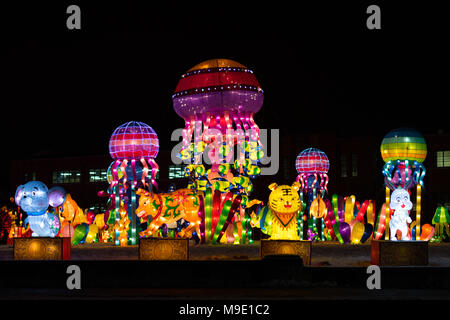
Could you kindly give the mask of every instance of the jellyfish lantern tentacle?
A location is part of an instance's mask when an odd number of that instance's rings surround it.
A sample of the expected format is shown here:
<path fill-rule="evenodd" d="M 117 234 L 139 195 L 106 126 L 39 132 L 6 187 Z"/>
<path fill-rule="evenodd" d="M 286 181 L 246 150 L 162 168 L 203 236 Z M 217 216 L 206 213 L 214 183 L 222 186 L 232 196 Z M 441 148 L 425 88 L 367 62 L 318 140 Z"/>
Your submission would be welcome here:
<path fill-rule="evenodd" d="M 327 191 L 328 180 L 329 160 L 324 152 L 315 148 L 309 148 L 304 150 L 297 156 L 296 163 L 296 167 L 298 174 L 297 181 L 301 183 L 301 197 L 303 202 L 303 191 L 305 194 L 306 208 L 305 212 L 309 215 L 308 224 L 308 240 L 325 240 L 323 230 L 326 228 L 323 220 L 321 217 L 321 235 L 317 228 L 317 221 L 315 216 L 311 217 L 311 213 L 310 211 L 311 205 L 318 195 L 323 198 L 328 190 Z"/>
<path fill-rule="evenodd" d="M 131 236 L 128 240 L 132 244 L 136 244 L 137 240 L 137 220 L 135 212 L 137 200 L 136 191 L 138 188 L 157 189 L 156 176 L 159 169 L 157 164 L 154 159 L 157 155 L 159 150 L 159 140 L 154 130 L 146 124 L 141 122 L 132 121 L 119 126 L 113 133 L 109 142 L 109 149 L 111 156 L 114 160 L 107 172 L 112 207 L 110 211 L 113 216 L 110 220 L 115 219 L 116 227 L 123 216 L 123 210 L 126 210 L 130 220 Z M 115 243 L 118 245 L 124 245 L 125 230 L 116 230 L 115 234 L 116 236 Z"/>

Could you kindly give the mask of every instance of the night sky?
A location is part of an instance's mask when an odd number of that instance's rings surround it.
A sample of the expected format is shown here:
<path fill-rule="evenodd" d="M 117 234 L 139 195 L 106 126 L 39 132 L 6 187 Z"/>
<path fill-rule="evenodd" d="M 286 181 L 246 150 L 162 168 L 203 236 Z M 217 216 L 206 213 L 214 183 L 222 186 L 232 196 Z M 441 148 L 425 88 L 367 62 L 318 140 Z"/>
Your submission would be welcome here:
<path fill-rule="evenodd" d="M 235 60 L 253 70 L 264 91 L 266 101 L 254 120 L 262 128 L 280 128 L 282 136 L 329 131 L 345 136 L 372 135 L 381 137 L 391 129 L 403 126 L 414 127 L 424 132 L 449 131 L 448 116 L 444 114 L 449 104 L 444 88 L 448 91 L 448 49 L 444 49 L 449 34 L 442 28 L 444 21 L 435 16 L 444 12 L 439 7 L 404 5 L 382 5 L 382 30 L 366 29 L 366 4 L 331 4 L 324 2 L 301 7 L 262 7 L 258 4 L 244 8 L 230 5 L 217 8 L 158 8 L 154 6 L 143 7 L 111 3 L 95 6 L 82 2 L 82 31 L 68 31 L 65 26 L 67 3 L 13 7 L 1 10 L 1 37 L 0 63 L 2 123 L 0 129 L 2 148 L 2 161 L 6 167 L 11 159 L 61 155 L 107 154 L 109 137 L 117 126 L 131 120 L 142 121 L 153 127 L 159 136 L 161 149 L 170 149 L 177 143 L 170 140 L 171 131 L 184 126 L 184 121 L 173 110 L 171 97 L 181 75 L 197 63 L 213 58 L 227 58 Z M 6 178 L 8 169 L 1 175 Z"/>

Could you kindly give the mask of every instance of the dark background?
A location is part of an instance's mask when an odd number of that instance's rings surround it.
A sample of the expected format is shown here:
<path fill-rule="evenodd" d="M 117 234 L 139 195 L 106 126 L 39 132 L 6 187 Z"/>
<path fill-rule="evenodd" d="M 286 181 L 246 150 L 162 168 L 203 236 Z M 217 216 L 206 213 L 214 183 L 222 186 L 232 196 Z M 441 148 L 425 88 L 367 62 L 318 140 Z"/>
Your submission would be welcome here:
<path fill-rule="evenodd" d="M 281 144 L 285 136 L 329 131 L 345 137 L 373 136 L 381 138 L 392 129 L 404 126 L 413 127 L 424 133 L 450 130 L 448 122 L 448 35 L 443 8 L 435 4 L 399 2 L 395 5 L 378 2 L 316 2 L 312 5 L 282 3 L 263 5 L 259 2 L 251 3 L 189 4 L 181 6 L 173 2 L 164 7 L 121 2 L 100 2 L 95 5 L 82 1 L 47 4 L 20 3 L 1 7 L 0 93 L 1 181 L 2 192 L 7 192 L 10 160 L 46 156 L 74 156 L 92 154 L 108 154 L 108 138 L 118 125 L 131 120 L 146 122 L 158 133 L 161 149 L 170 149 L 177 143 L 169 141 L 173 129 L 184 127 L 184 121 L 173 110 L 171 97 L 181 75 L 197 63 L 213 58 L 228 58 L 238 61 L 254 71 L 264 91 L 265 99 L 262 110 L 254 117 L 260 128 L 277 128 L 281 130 Z M 82 30 L 67 30 L 66 25 L 66 7 L 77 3 L 81 8 Z M 377 3 L 381 8 L 381 30 L 367 30 L 366 25 L 366 7 Z"/>

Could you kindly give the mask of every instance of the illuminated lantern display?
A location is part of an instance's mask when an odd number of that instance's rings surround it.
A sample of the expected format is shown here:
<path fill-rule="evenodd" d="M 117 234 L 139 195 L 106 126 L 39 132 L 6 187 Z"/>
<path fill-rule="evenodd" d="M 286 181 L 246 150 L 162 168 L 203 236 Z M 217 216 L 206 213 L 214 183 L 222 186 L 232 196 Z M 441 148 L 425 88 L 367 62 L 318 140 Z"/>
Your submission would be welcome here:
<path fill-rule="evenodd" d="M 59 234 L 60 237 L 70 237 L 72 240 L 72 245 L 75 245 L 87 243 L 94 243 L 99 242 L 100 232 L 104 229 L 106 225 L 104 221 L 104 214 L 99 214 L 95 215 L 93 211 L 84 212 L 71 197 L 68 193 L 67 198 L 63 205 L 57 208 L 57 211 L 61 221 L 61 231 Z"/>
<path fill-rule="evenodd" d="M 54 187 L 49 190 L 45 184 L 39 181 L 31 181 L 18 187 L 15 194 L 15 202 L 22 210 L 26 212 L 28 216 L 25 220 L 25 226 L 27 223 L 32 231 L 32 237 L 55 237 L 59 232 L 61 224 L 57 214 L 48 211 L 49 206 L 54 208 L 62 204 L 65 199 L 65 191 L 60 187 Z"/>
<path fill-rule="evenodd" d="M 159 140 L 154 130 L 145 123 L 132 121 L 119 126 L 113 133 L 109 142 L 109 148 L 110 154 L 114 161 L 110 166 L 108 173 L 110 186 L 108 191 L 111 201 L 111 208 L 109 211 L 108 221 L 110 226 L 117 225 L 124 219 L 120 213 L 121 207 L 127 208 L 130 229 L 128 242 L 132 244 L 137 244 L 137 228 L 135 211 L 137 202 L 136 190 L 139 188 L 146 188 L 151 189 L 153 186 L 157 188 L 156 180 L 156 175 L 158 171 L 158 166 L 154 159 L 157 155 L 159 151 Z M 119 238 L 123 239 L 124 230 L 115 230 L 115 245 L 125 245 Z"/>
<path fill-rule="evenodd" d="M 297 219 L 303 208 L 298 192 L 301 186 L 298 182 L 294 182 L 292 186 L 284 185 L 279 186 L 275 183 L 273 183 L 268 187 L 272 191 L 269 196 L 268 206 L 262 207 L 257 214 L 253 213 L 251 217 L 251 223 L 252 227 L 260 228 L 262 232 L 270 236 L 270 240 L 300 240 Z"/>
<path fill-rule="evenodd" d="M 187 189 L 180 189 L 171 193 L 159 193 L 149 192 L 142 189 L 137 189 L 137 195 L 139 195 L 139 206 L 136 210 L 136 214 L 142 221 L 148 223 L 148 228 L 140 233 L 140 237 L 150 237 L 164 224 L 169 225 L 177 222 L 182 219 L 189 223 L 187 228 L 180 230 L 179 236 L 182 237 L 190 238 L 195 230 L 200 235 L 200 228 L 201 220 L 199 213 L 202 198 L 193 190 Z M 121 225 L 125 225 L 124 221 Z"/>
<path fill-rule="evenodd" d="M 354 244 L 358 244 L 366 242 L 373 235 L 375 220 L 375 202 L 372 200 L 366 200 L 361 203 L 357 201 L 354 195 L 344 197 L 333 194 L 331 200 L 327 199 L 323 200 L 327 209 L 327 213 L 324 219 L 326 227 L 323 229 L 326 234 L 326 240 L 332 240 L 337 239 L 340 243 L 345 244 L 349 243 Z M 380 224 L 380 228 L 384 228 L 384 224 Z"/>
<path fill-rule="evenodd" d="M 306 212 L 309 212 L 308 227 L 308 240 L 325 240 L 324 230 L 325 228 L 324 219 L 322 219 L 326 214 L 326 206 L 323 200 L 324 196 L 327 191 L 328 175 L 327 175 L 330 165 L 328 158 L 324 152 L 315 148 L 309 148 L 304 150 L 297 156 L 296 163 L 296 169 L 298 173 L 297 180 L 301 184 L 300 197 L 302 202 L 306 201 Z M 300 235 L 303 239 L 303 217 L 299 217 L 299 223 Z M 317 218 L 321 219 L 321 236 L 319 233 L 317 227 Z"/>
<path fill-rule="evenodd" d="M 259 134 L 259 129 L 254 120 L 254 115 L 262 108 L 264 95 L 258 81 L 251 70 L 239 63 L 226 59 L 213 59 L 201 63 L 188 70 L 180 79 L 173 95 L 173 107 L 177 114 L 185 120 L 182 148 L 179 155 L 187 165 L 185 172 L 190 179 L 189 188 L 204 192 L 204 214 L 200 213 L 202 217 L 201 238 L 203 243 L 215 243 L 220 242 L 235 243 L 251 241 L 250 219 L 244 214 L 248 203 L 248 196 L 254 188 L 251 179 L 258 176 L 261 170 L 258 166 L 263 155 Z M 206 169 L 202 161 L 207 150 L 208 159 L 212 165 L 210 169 Z M 233 162 L 235 145 L 237 149 L 237 159 Z"/>
<path fill-rule="evenodd" d="M 77 227 L 83 223 L 87 223 L 87 218 L 84 212 L 72 198 L 70 194 L 67 194 L 64 203 L 56 208 L 56 212 L 58 216 L 61 223 L 61 228 L 59 234 L 60 237 L 69 237 L 73 239 L 74 232 Z"/>
<path fill-rule="evenodd" d="M 249 177 L 242 175 L 233 175 L 229 164 L 223 164 L 215 164 L 212 169 L 206 171 L 205 176 L 209 185 L 204 188 L 204 191 L 196 191 L 203 195 L 202 198 L 203 204 L 200 211 L 200 215 L 202 218 L 202 223 L 200 227 L 202 243 L 253 243 L 250 222 L 250 218 L 244 210 L 261 201 L 255 200 L 249 201 L 249 195 L 253 188 Z M 198 165 L 195 170 L 198 172 L 200 167 L 204 171 L 204 165 Z M 195 190 L 192 183 L 189 187 Z"/>
<path fill-rule="evenodd" d="M 10 215 L 9 213 L 6 209 L 6 207 L 2 207 L 0 210 L 0 244 L 3 244 L 7 242 L 5 241 L 8 237 L 12 226 L 12 222 L 15 217 L 12 213 Z"/>
<path fill-rule="evenodd" d="M 208 157 L 213 166 L 210 170 L 223 176 L 224 171 L 218 171 L 217 165 L 223 163 L 232 164 L 231 168 L 236 171 L 234 183 L 229 185 L 230 189 L 234 188 L 246 191 L 252 187 L 247 179 L 240 179 L 259 175 L 260 171 L 258 164 L 263 155 L 262 148 L 259 139 L 259 129 L 252 117 L 261 109 L 263 102 L 263 92 L 253 72 L 244 66 L 234 61 L 226 59 L 212 59 L 196 65 L 181 77 L 173 95 L 173 105 L 176 113 L 185 120 L 185 127 L 183 131 L 183 143 L 180 156 L 185 162 L 195 165 L 188 167 L 186 173 L 198 181 L 204 180 L 193 187 L 203 191 L 212 184 L 205 182 L 207 171 L 201 168 L 197 170 L 197 166 L 201 164 L 204 151 L 209 148 Z M 232 163 L 234 145 L 238 145 L 238 158 Z"/>
<path fill-rule="evenodd" d="M 412 238 L 408 233 L 409 230 L 408 225 L 413 221 L 409 216 L 409 212 L 413 206 L 407 189 L 399 188 L 394 190 L 391 196 L 390 209 L 394 211 L 390 219 L 389 225 L 390 233 L 390 240 L 396 241 L 397 240 L 409 240 Z"/>
<path fill-rule="evenodd" d="M 450 216 L 446 207 L 441 206 L 437 208 L 432 220 L 432 224 L 435 225 L 435 233 L 433 237 L 432 236 L 431 241 L 436 242 L 440 242 L 446 238 L 450 237 L 450 231 L 449 226 Z M 444 231 L 444 227 L 445 229 L 445 234 Z"/>
<path fill-rule="evenodd" d="M 9 245 L 13 245 L 13 239 L 19 237 L 31 237 L 31 230 L 28 224 L 26 228 L 22 227 L 22 222 L 21 213 L 18 212 L 11 209 L 7 209 L 4 205 L 0 210 L 0 243 Z M 11 198 L 12 202 L 14 202 L 14 198 Z"/>
<path fill-rule="evenodd" d="M 236 143 L 241 144 L 243 152 L 245 141 L 252 150 L 252 155 L 256 161 L 260 157 L 259 130 L 253 118 L 255 113 L 259 111 L 263 103 L 263 92 L 253 72 L 246 67 L 234 61 L 226 59 L 213 59 L 201 63 L 188 70 L 180 79 L 173 95 L 173 105 L 176 113 L 184 119 L 186 124 L 183 133 L 183 144 L 181 155 L 183 159 L 192 159 L 192 164 L 199 164 L 201 156 L 207 145 L 210 149 L 210 159 L 212 163 L 224 163 L 232 155 L 231 150 Z M 244 152 L 240 153 L 239 159 L 242 166 L 245 158 Z"/>
<path fill-rule="evenodd" d="M 16 220 L 18 220 L 16 214 L 11 210 L 7 210 L 6 206 L 3 206 L 0 210 L 0 244 L 12 244 L 14 240 L 12 240 L 15 236 L 16 231 L 17 227 Z"/>
<path fill-rule="evenodd" d="M 421 192 L 423 185 L 423 181 L 426 171 L 422 163 L 426 159 L 427 149 L 424 137 L 417 131 L 413 129 L 403 128 L 393 130 L 386 135 L 382 141 L 380 151 L 385 164 L 382 171 L 385 178 L 386 192 L 386 239 L 389 239 L 389 222 L 391 214 L 389 202 L 390 200 L 390 192 L 398 188 L 410 190 L 416 185 L 416 212 L 415 227 L 412 231 L 411 239 L 414 240 L 420 237 Z"/>

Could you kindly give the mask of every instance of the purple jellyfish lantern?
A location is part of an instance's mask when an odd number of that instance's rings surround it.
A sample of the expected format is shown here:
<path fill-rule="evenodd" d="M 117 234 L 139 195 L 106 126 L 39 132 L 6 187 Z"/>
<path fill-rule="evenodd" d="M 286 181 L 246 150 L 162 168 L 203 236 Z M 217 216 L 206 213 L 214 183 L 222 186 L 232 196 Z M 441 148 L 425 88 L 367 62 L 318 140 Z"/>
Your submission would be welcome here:
<path fill-rule="evenodd" d="M 203 153 L 206 146 L 210 148 L 209 157 L 213 163 L 221 163 L 228 162 L 227 156 L 231 154 L 230 150 L 236 144 L 241 145 L 242 141 L 253 142 L 253 147 L 260 148 L 259 130 L 253 118 L 255 113 L 259 111 L 263 103 L 263 92 L 258 81 L 251 70 L 239 63 L 226 59 L 213 59 L 198 64 L 183 74 L 176 88 L 173 98 L 173 105 L 176 113 L 185 120 L 185 128 L 183 132 L 183 143 L 181 154 L 183 160 L 191 160 L 191 163 L 199 163 L 199 158 Z M 240 152 L 240 159 L 243 163 L 244 152 Z"/>

